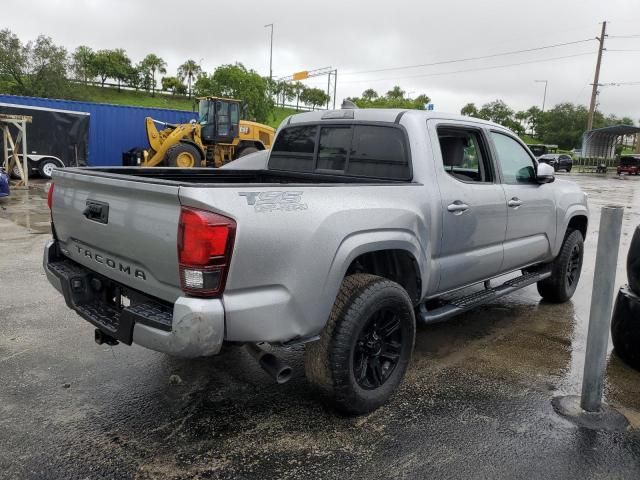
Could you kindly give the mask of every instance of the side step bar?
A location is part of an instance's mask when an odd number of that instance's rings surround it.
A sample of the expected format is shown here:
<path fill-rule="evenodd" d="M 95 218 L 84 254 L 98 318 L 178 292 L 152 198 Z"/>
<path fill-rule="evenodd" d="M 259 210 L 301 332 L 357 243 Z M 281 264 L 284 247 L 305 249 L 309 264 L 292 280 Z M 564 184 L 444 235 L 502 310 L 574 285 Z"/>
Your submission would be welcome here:
<path fill-rule="evenodd" d="M 419 319 L 426 324 L 438 323 L 478 306 L 490 302 L 503 296 L 547 278 L 551 276 L 551 270 L 548 266 L 546 269 L 533 272 L 526 273 L 518 277 L 508 280 L 498 287 L 485 289 L 471 294 L 453 298 L 446 301 L 444 305 L 432 310 L 427 310 L 424 303 L 420 305 L 418 312 Z"/>

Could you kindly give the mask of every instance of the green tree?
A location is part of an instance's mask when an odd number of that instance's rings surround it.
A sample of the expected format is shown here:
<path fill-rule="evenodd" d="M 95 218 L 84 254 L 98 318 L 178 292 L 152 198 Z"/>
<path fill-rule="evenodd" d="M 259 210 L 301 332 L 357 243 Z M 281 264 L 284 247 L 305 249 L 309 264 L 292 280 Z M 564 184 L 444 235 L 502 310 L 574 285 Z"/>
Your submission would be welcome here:
<path fill-rule="evenodd" d="M 25 76 L 27 68 L 28 58 L 18 37 L 8 29 L 4 29 L 0 31 L 0 80 L 7 82 L 7 90 L 14 93 L 25 93 L 26 86 L 25 83 Z"/>
<path fill-rule="evenodd" d="M 69 94 L 69 84 L 67 79 L 68 59 L 67 51 L 62 47 L 55 45 L 50 37 L 40 35 L 36 40 L 23 45 L 17 36 L 7 29 L 0 31 L 0 80 L 6 90 L 17 94 L 58 98 L 66 98 Z"/>
<path fill-rule="evenodd" d="M 378 98 L 379 94 L 374 90 L 370 88 L 363 92 L 361 96 L 363 100 L 370 102 Z"/>
<path fill-rule="evenodd" d="M 110 51 L 110 67 L 111 69 L 110 76 L 117 81 L 119 91 L 122 83 L 127 83 L 131 77 L 133 68 L 131 60 L 127 55 L 124 49 L 115 49 Z"/>
<path fill-rule="evenodd" d="M 95 76 L 92 65 L 93 58 L 95 54 L 93 50 L 90 47 L 82 45 L 76 48 L 72 55 L 72 70 L 76 79 L 82 81 L 86 84 L 89 80 Z"/>
<path fill-rule="evenodd" d="M 479 118 L 480 118 L 504 125 L 509 120 L 511 120 L 514 114 L 514 110 L 509 107 L 503 100 L 498 99 L 492 102 L 487 103 L 482 106 L 478 113 Z"/>
<path fill-rule="evenodd" d="M 314 110 L 316 106 L 325 105 L 329 100 L 329 96 L 322 89 L 316 88 L 306 88 L 301 94 L 300 98 L 302 102 L 308 105 L 312 105 L 312 110 Z"/>
<path fill-rule="evenodd" d="M 104 87 L 106 81 L 111 75 L 111 65 L 110 50 L 103 49 L 97 51 L 91 60 L 91 70 L 95 75 L 99 77 L 101 83 L 101 87 Z"/>
<path fill-rule="evenodd" d="M 41 96 L 66 97 L 69 93 L 69 84 L 67 79 L 68 57 L 66 49 L 62 47 L 55 45 L 50 37 L 41 35 L 33 42 L 29 42 L 25 48 L 28 60 L 28 67 L 27 74 L 29 85 L 29 95 Z"/>
<path fill-rule="evenodd" d="M 424 110 L 426 104 L 430 102 L 430 98 L 425 94 L 420 94 L 414 99 L 404 98 L 405 92 L 398 86 L 396 86 L 384 96 L 380 96 L 372 89 L 368 89 L 364 91 L 361 97 L 347 98 L 361 108 L 396 108 Z"/>
<path fill-rule="evenodd" d="M 268 78 L 263 78 L 256 72 L 247 68 L 240 63 L 223 65 L 217 68 L 212 75 L 202 75 L 197 80 L 195 86 L 198 95 L 211 95 L 238 99 L 243 101 L 248 115 L 260 122 L 264 122 L 269 119 L 274 107 Z"/>
<path fill-rule="evenodd" d="M 479 112 L 475 104 L 473 103 L 467 103 L 460 111 L 461 115 L 463 115 L 473 117 L 477 117 L 479 116 Z"/>
<path fill-rule="evenodd" d="M 538 126 L 537 136 L 545 143 L 550 144 L 556 144 L 563 149 L 570 149 L 576 147 L 581 143 L 583 134 L 585 130 L 587 122 L 588 110 L 585 105 L 577 105 L 567 102 L 556 105 L 544 113 Z M 603 118 L 601 113 L 597 112 L 594 118 L 594 127 L 603 126 Z"/>
<path fill-rule="evenodd" d="M 404 99 L 404 96 L 406 92 L 396 85 L 390 90 L 386 93 L 386 97 L 389 99 L 394 100 L 399 100 Z"/>
<path fill-rule="evenodd" d="M 188 84 L 188 95 L 191 99 L 192 89 L 192 85 L 193 79 L 202 73 L 200 65 L 193 60 L 189 59 L 182 64 L 178 68 L 177 74 L 179 79 L 184 82 L 186 80 Z"/>
<path fill-rule="evenodd" d="M 296 102 L 296 110 L 299 110 L 299 107 L 300 97 L 302 93 L 306 87 L 299 81 L 292 84 L 292 89 L 295 96 Z"/>
<path fill-rule="evenodd" d="M 429 96 L 425 94 L 420 94 L 414 99 L 413 100 L 414 105 L 415 103 L 415 108 L 420 109 L 424 109 L 426 104 L 430 103 L 430 99 L 431 100 Z"/>
<path fill-rule="evenodd" d="M 532 106 L 526 111 L 527 117 L 526 121 L 530 134 L 534 136 L 538 135 L 538 127 L 542 120 L 544 114 L 540 108 L 536 106 Z"/>
<path fill-rule="evenodd" d="M 171 92 L 173 95 L 178 94 L 186 94 L 187 90 L 186 86 L 175 76 L 170 76 L 168 77 L 163 77 L 161 80 L 162 90 Z"/>
<path fill-rule="evenodd" d="M 293 84 L 289 82 L 285 82 L 282 92 L 282 105 L 283 109 L 285 106 L 285 102 L 292 102 L 296 97 L 296 90 Z"/>
<path fill-rule="evenodd" d="M 520 123 L 515 118 L 515 111 L 511 108 L 502 100 L 499 99 L 483 105 L 478 114 L 478 118 L 485 119 L 502 125 L 513 130 L 514 131 L 519 134 L 524 134 L 524 129 Z"/>
<path fill-rule="evenodd" d="M 155 96 L 156 80 L 156 72 L 162 74 L 166 74 L 166 68 L 167 64 L 162 58 L 152 53 L 146 56 L 142 61 L 140 65 L 142 71 L 150 75 L 151 81 L 152 96 Z"/>

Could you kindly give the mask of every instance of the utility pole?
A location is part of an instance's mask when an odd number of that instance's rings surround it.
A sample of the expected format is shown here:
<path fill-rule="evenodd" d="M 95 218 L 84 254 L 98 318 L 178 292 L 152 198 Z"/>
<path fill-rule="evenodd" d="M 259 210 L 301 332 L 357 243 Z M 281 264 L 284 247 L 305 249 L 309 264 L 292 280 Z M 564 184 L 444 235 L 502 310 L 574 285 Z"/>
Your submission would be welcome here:
<path fill-rule="evenodd" d="M 606 21 L 603 21 L 602 26 L 601 34 L 599 38 L 599 47 L 596 66 L 593 85 L 590 106 L 588 117 L 587 131 L 593 130 L 593 123 L 594 115 L 596 107 L 596 102 L 598 93 L 600 69 L 601 65 L 602 54 L 604 49 L 604 42 L 606 35 Z"/>
<path fill-rule="evenodd" d="M 273 33 L 274 25 L 275 24 L 271 23 L 264 26 L 265 28 L 270 27 L 271 31 L 270 32 L 270 53 L 269 70 L 270 74 L 269 75 L 269 79 L 271 83 L 272 77 L 272 65 L 273 45 Z"/>
<path fill-rule="evenodd" d="M 548 80 L 535 80 L 536 83 L 544 83 L 545 85 L 543 97 L 542 108 L 542 112 L 544 113 L 546 101 L 547 90 L 548 84 Z"/>

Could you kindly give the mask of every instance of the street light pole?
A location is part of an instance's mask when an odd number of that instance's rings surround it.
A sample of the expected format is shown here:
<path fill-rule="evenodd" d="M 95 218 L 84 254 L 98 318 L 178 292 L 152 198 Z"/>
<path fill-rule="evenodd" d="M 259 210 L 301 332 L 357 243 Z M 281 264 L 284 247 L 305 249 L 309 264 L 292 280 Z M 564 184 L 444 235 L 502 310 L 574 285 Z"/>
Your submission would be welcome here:
<path fill-rule="evenodd" d="M 270 70 L 269 79 L 271 82 L 272 78 L 272 65 L 273 45 L 273 31 L 274 25 L 275 24 L 271 23 L 264 26 L 265 28 L 270 27 L 271 31 L 270 32 L 270 51 L 269 72 Z"/>
<path fill-rule="evenodd" d="M 543 97 L 542 110 L 543 113 L 545 109 L 547 90 L 548 84 L 548 80 L 535 80 L 536 83 L 544 83 L 545 85 Z"/>

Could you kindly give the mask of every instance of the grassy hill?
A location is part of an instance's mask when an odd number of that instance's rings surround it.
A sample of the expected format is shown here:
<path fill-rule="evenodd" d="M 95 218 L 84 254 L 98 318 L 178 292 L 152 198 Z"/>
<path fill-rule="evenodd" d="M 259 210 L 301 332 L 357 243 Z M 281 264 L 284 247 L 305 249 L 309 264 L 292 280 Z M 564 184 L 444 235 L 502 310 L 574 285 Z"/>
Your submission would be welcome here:
<path fill-rule="evenodd" d="M 138 91 L 124 90 L 119 91 L 115 88 L 107 87 L 103 88 L 95 86 L 78 86 L 74 93 L 74 100 L 124 105 L 185 110 L 193 110 L 197 109 L 197 102 L 185 96 L 177 95 L 173 95 L 157 92 L 154 98 L 150 93 L 143 91 Z M 289 115 L 296 113 L 295 109 L 275 107 L 272 118 L 268 120 L 267 124 L 275 128 Z"/>

